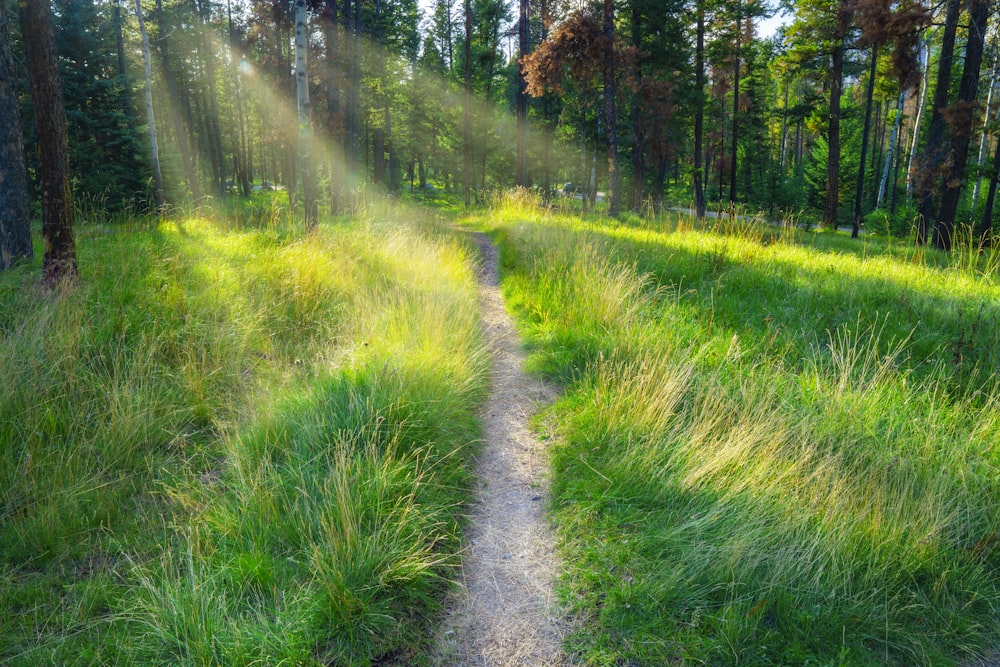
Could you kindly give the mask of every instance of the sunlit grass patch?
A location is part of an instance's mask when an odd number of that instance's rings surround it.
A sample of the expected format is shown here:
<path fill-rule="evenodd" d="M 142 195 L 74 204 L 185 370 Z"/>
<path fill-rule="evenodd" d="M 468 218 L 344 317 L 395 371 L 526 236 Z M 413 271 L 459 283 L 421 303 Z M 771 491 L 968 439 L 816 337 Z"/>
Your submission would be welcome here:
<path fill-rule="evenodd" d="M 27 665 L 54 662 L 221 664 L 365 664 L 391 652 L 415 650 L 457 562 L 459 518 L 469 489 L 468 464 L 477 435 L 476 407 L 483 395 L 487 360 L 481 339 L 471 256 L 453 233 L 425 220 L 389 217 L 390 210 L 372 210 L 365 221 L 341 221 L 305 238 L 277 219 L 267 224 L 222 224 L 195 217 L 172 218 L 138 231 L 121 229 L 81 235 L 80 252 L 84 281 L 76 291 L 51 296 L 31 287 L 28 271 L 0 276 L 0 610 L 0 662 Z"/>
<path fill-rule="evenodd" d="M 566 599 L 587 622 L 569 647 L 588 664 L 954 664 L 990 649 L 1000 628 L 1000 550 L 995 536 L 1000 528 L 997 363 L 1000 292 L 993 277 L 938 256 L 915 263 L 885 246 L 734 221 L 721 226 L 676 218 L 643 221 L 564 217 L 518 205 L 486 220 L 501 241 L 507 299 L 520 318 L 537 367 L 567 383 L 566 397 L 546 415 L 554 431 L 554 509 L 563 542 Z"/>

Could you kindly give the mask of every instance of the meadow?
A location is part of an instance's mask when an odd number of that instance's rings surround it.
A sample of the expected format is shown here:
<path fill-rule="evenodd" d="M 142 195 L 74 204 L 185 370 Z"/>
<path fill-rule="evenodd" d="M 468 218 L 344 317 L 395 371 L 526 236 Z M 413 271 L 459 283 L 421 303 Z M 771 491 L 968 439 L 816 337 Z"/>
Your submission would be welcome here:
<path fill-rule="evenodd" d="M 501 197 L 488 214 L 472 216 L 469 223 L 491 231 L 500 244 L 505 296 L 524 333 L 532 369 L 562 383 L 564 396 L 535 420 L 552 445 L 554 514 L 564 565 L 561 593 L 579 627 L 566 646 L 571 659 L 590 665 L 966 665 L 995 653 L 1000 635 L 1000 426 L 1000 293 L 994 252 L 966 248 L 947 255 L 869 234 L 860 240 L 733 218 L 698 222 L 680 213 L 616 220 L 547 208 L 524 195 Z"/>
<path fill-rule="evenodd" d="M 318 233 L 304 236 L 281 209 L 266 204 L 213 215 L 176 215 L 163 219 L 83 222 L 78 228 L 82 285 L 50 293 L 37 286 L 38 262 L 0 276 L 0 662 L 6 665 L 75 664 L 269 665 L 286 664 L 366 665 L 377 659 L 419 656 L 459 561 L 461 523 L 479 431 L 476 410 L 486 391 L 488 360 L 481 335 L 472 250 L 459 236 L 423 214 L 370 206 L 352 219 L 327 220 Z"/>
<path fill-rule="evenodd" d="M 490 209 L 462 215 L 446 200 L 432 212 L 371 203 L 352 217 L 326 219 L 316 234 L 304 235 L 279 206 L 262 201 L 224 211 L 146 219 L 91 220 L 78 227 L 83 284 L 51 293 L 37 285 L 38 262 L 0 275 L 0 658 L 4 664 L 426 665 L 442 604 L 457 575 L 489 367 L 475 284 L 474 248 L 447 223 L 454 218 L 491 233 L 501 248 L 503 290 L 530 352 L 529 368 L 563 386 L 562 397 L 535 418 L 553 456 L 551 517 L 560 537 L 560 593 L 576 630 L 565 645 L 569 661 L 589 665 L 973 665 L 1000 650 L 1000 295 L 996 253 L 965 248 L 946 255 L 870 233 L 859 240 L 739 217 L 698 222 L 680 213 L 610 218 L 544 205 L 524 193 L 499 196 Z"/>

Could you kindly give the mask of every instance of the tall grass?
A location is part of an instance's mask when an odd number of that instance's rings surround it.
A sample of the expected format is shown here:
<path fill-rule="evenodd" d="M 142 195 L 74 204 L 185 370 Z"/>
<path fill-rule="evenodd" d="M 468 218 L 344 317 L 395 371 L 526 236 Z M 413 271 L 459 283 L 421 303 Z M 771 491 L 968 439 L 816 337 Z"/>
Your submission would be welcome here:
<path fill-rule="evenodd" d="M 475 412 L 486 381 L 486 360 L 478 326 L 478 308 L 469 250 L 431 221 L 382 218 L 386 210 L 300 238 L 276 206 L 233 224 L 186 217 L 147 223 L 148 230 L 131 231 L 94 224 L 81 227 L 79 250 L 84 283 L 74 291 L 51 295 L 33 287 L 30 267 L 0 276 L 0 662 L 7 664 L 367 664 L 394 652 L 415 655 L 457 561 L 459 519 L 469 489 L 468 464 L 477 435 Z"/>
<path fill-rule="evenodd" d="M 523 208 L 494 210 L 487 220 L 502 243 L 506 293 L 524 328 L 536 367 L 567 384 L 566 395 L 546 416 L 555 435 L 553 504 L 567 567 L 563 593 L 586 623 L 569 647 L 586 665 L 728 664 L 957 664 L 993 649 L 1000 629 L 1000 397 L 995 370 L 999 361 L 1000 291 L 994 276 L 964 258 L 932 256 L 918 264 L 867 239 L 864 244 L 731 219 L 704 230 L 696 221 L 625 224 L 595 218 L 573 219 Z"/>

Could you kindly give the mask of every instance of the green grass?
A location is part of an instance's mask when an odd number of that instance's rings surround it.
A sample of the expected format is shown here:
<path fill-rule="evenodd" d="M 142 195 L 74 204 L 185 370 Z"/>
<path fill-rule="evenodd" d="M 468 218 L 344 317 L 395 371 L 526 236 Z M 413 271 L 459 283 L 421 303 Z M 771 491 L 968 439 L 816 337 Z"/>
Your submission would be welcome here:
<path fill-rule="evenodd" d="M 553 440 L 553 508 L 566 569 L 562 592 L 583 626 L 568 642 L 572 655 L 589 665 L 737 664 L 752 665 L 956 665 L 994 649 L 1000 632 L 1000 431 L 1000 287 L 989 256 L 943 255 L 872 237 L 859 241 L 751 222 L 717 221 L 705 229 L 684 216 L 621 220 L 571 217 L 539 208 L 528 199 L 508 198 L 475 223 L 491 229 L 501 243 L 505 293 L 526 335 L 533 367 L 565 384 L 565 396 L 539 420 Z"/>
<path fill-rule="evenodd" d="M 292 231 L 281 208 L 265 202 L 214 221 L 191 217 L 116 225 L 89 223 L 78 228 L 82 285 L 74 291 L 50 294 L 35 286 L 38 263 L 0 276 L 0 662 L 4 664 L 313 664 L 364 665 L 393 654 L 419 661 L 426 631 L 458 563 L 460 517 L 470 489 L 470 460 L 478 434 L 475 414 L 488 378 L 469 248 L 436 223 L 372 204 L 358 221 L 336 220 L 308 238 Z"/>

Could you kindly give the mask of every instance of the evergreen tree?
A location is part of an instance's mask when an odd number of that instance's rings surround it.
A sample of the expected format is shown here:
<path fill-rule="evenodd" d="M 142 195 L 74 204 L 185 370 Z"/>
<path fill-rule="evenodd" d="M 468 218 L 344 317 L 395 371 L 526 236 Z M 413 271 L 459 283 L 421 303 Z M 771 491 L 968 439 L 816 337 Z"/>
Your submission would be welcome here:
<path fill-rule="evenodd" d="M 128 79 L 120 74 L 115 23 L 106 14 L 107 8 L 91 0 L 55 0 L 54 10 L 58 18 L 55 36 L 60 65 L 68 133 L 70 165 L 74 176 L 74 188 L 76 196 L 103 201 L 109 209 L 116 210 L 136 197 L 145 199 L 148 194 L 147 183 L 151 175 L 141 131 L 134 123 L 135 114 L 131 110 L 132 91 L 127 88 Z"/>
<path fill-rule="evenodd" d="M 27 58 L 37 140 L 42 204 L 42 233 L 45 244 L 42 271 L 42 283 L 50 287 L 78 282 L 79 277 L 72 223 L 72 200 L 68 159 L 67 132 L 59 66 L 52 19 L 47 0 L 25 0 L 19 3 L 22 31 Z"/>

